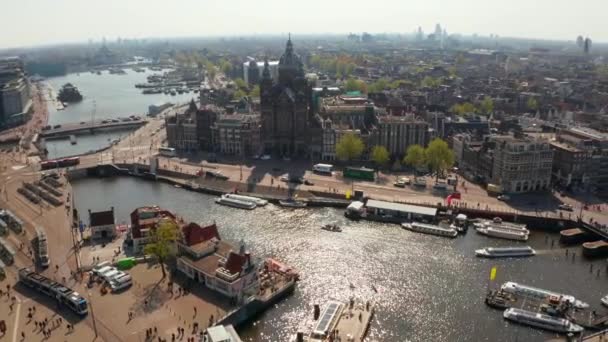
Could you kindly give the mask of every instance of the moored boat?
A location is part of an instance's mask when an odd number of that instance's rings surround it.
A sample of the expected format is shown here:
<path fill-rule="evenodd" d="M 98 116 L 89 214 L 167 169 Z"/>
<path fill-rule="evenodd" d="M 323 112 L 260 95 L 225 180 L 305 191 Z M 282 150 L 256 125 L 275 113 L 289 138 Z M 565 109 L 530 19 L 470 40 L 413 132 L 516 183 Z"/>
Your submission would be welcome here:
<path fill-rule="evenodd" d="M 604 256 L 608 255 L 608 242 L 601 240 L 591 242 L 586 242 L 582 244 L 583 250 L 583 255 L 587 257 L 597 257 Z"/>
<path fill-rule="evenodd" d="M 521 231 L 516 231 L 508 229 L 504 229 L 491 227 L 484 227 L 476 226 L 475 228 L 477 232 L 483 235 L 505 239 L 521 241 L 528 241 L 528 233 Z"/>
<path fill-rule="evenodd" d="M 568 320 L 563 318 L 559 318 L 539 313 L 532 312 L 515 308 L 509 308 L 504 311 L 503 316 L 506 319 L 519 323 L 561 333 L 579 333 L 583 331 L 583 327 L 573 323 Z"/>
<path fill-rule="evenodd" d="M 488 247 L 476 250 L 475 252 L 476 256 L 481 257 L 494 258 L 517 257 L 521 257 L 534 256 L 537 252 L 529 246 L 524 247 Z"/>
<path fill-rule="evenodd" d="M 333 232 L 342 232 L 342 230 L 338 225 L 334 224 L 327 224 L 323 226 L 322 225 L 321 229 Z"/>
<path fill-rule="evenodd" d="M 268 202 L 268 201 L 257 197 L 240 195 L 236 194 L 226 194 L 225 197 L 253 203 L 257 205 L 258 206 L 265 206 Z"/>
<path fill-rule="evenodd" d="M 608 295 L 607 295 L 601 299 L 601 303 L 606 306 L 608 306 Z"/>
<path fill-rule="evenodd" d="M 416 232 L 427 234 L 455 238 L 458 234 L 457 230 L 453 228 L 445 228 L 440 226 L 415 222 L 410 223 L 402 223 L 402 228 Z"/>
<path fill-rule="evenodd" d="M 251 210 L 256 208 L 256 204 L 251 202 L 244 201 L 225 197 L 225 195 L 220 196 L 222 197 L 216 199 L 216 203 L 223 205 L 229 206 L 242 209 L 246 209 Z"/>
<path fill-rule="evenodd" d="M 577 299 L 574 296 L 562 294 L 555 292 L 547 290 L 536 288 L 531 286 L 523 285 L 513 282 L 506 282 L 501 286 L 501 290 L 505 292 L 514 294 L 539 300 L 545 300 L 551 298 L 557 298 L 561 302 L 565 302 L 569 303 L 575 307 L 580 308 L 586 308 L 590 305 Z"/>
<path fill-rule="evenodd" d="M 301 201 L 290 199 L 286 199 L 288 200 L 279 200 L 279 204 L 284 207 L 295 208 L 303 208 L 307 206 L 307 203 L 303 201 Z"/>

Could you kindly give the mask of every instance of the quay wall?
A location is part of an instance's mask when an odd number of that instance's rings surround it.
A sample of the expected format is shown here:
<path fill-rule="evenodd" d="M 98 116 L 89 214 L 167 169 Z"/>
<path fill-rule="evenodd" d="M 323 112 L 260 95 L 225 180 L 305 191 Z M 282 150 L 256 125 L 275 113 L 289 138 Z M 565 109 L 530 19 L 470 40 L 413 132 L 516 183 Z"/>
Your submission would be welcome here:
<path fill-rule="evenodd" d="M 130 176 L 139 177 L 145 179 L 179 185 L 188 190 L 215 195 L 220 195 L 230 191 L 225 186 L 221 187 L 207 184 L 197 184 L 193 187 L 188 181 L 196 179 L 195 175 L 174 171 L 161 169 L 157 170 L 157 174 L 149 174 L 150 166 L 146 164 L 123 164 L 119 163 L 114 165 L 106 164 L 88 168 L 84 173 L 79 170 L 68 170 L 69 179 L 81 177 L 99 177 Z M 461 213 L 474 218 L 492 219 L 498 217 L 506 221 L 527 224 L 530 229 L 554 232 L 576 227 L 580 227 L 591 233 L 586 225 L 573 220 L 531 215 L 522 215 L 512 212 L 490 211 L 475 208 L 447 207 L 438 202 L 436 205 L 428 204 L 422 206 L 433 207 L 445 212 L 449 210 L 456 214 Z M 306 198 L 310 207 L 324 207 L 328 206 L 341 208 L 345 208 L 351 202 L 344 199 L 339 194 L 330 194 L 314 191 L 310 191 L 312 198 Z M 278 195 L 259 193 L 255 191 L 244 191 L 240 193 L 254 195 L 274 203 L 286 197 L 282 195 Z M 398 202 L 420 206 L 420 203 L 400 201 Z"/>

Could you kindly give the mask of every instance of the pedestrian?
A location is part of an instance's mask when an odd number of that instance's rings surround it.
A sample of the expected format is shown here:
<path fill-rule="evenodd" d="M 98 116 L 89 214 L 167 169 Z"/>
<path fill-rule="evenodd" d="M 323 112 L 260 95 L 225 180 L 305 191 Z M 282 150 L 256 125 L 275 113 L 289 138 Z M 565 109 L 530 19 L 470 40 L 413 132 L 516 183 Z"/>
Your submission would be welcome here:
<path fill-rule="evenodd" d="M 22 339 L 25 339 L 25 332 L 21 332 Z"/>
<path fill-rule="evenodd" d="M 197 309 L 198 308 L 194 307 L 194 314 L 196 317 L 197 313 Z"/>

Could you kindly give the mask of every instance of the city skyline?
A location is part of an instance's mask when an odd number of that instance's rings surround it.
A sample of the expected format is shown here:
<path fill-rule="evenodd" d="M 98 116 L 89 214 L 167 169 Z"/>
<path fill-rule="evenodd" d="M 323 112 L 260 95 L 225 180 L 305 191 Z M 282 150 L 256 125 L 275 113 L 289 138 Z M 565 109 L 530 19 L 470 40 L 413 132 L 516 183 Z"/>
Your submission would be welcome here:
<path fill-rule="evenodd" d="M 595 42 L 608 41 L 608 33 L 602 30 L 601 13 L 608 11 L 608 4 L 597 0 L 588 1 L 582 10 L 574 12 L 570 2 L 563 0 L 554 1 L 542 0 L 531 2 L 516 0 L 508 4 L 491 1 L 472 0 L 445 4 L 437 0 L 432 0 L 420 4 L 409 1 L 388 0 L 381 2 L 375 11 L 363 11 L 357 3 L 342 1 L 326 2 L 311 0 L 302 8 L 287 6 L 279 0 L 269 0 L 261 4 L 238 0 L 230 2 L 230 6 L 218 3 L 203 3 L 191 0 L 182 1 L 181 6 L 167 6 L 166 2 L 134 0 L 126 3 L 114 0 L 97 3 L 83 3 L 73 0 L 59 0 L 51 3 L 28 0 L 4 5 L 8 10 L 0 13 L 0 25 L 5 33 L 0 38 L 0 49 L 66 43 L 85 42 L 90 39 L 98 41 L 105 37 L 109 42 L 118 38 L 187 37 L 260 35 L 290 32 L 297 34 L 310 34 L 362 32 L 379 33 L 411 33 L 419 26 L 427 33 L 433 32 L 438 22 L 450 33 L 489 35 L 494 34 L 505 37 L 574 41 L 578 35 L 589 37 Z"/>

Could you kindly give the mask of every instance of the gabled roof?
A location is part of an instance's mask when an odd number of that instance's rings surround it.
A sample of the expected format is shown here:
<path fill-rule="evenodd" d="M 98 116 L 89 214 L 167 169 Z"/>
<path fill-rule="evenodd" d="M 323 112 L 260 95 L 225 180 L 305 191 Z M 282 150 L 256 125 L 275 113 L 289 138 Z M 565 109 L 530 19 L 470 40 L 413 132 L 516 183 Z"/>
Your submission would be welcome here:
<path fill-rule="evenodd" d="M 111 225 L 115 224 L 114 214 L 113 210 L 107 210 L 109 211 L 94 212 L 90 212 L 89 214 L 89 218 L 90 226 L 94 227 L 99 226 Z"/>
<path fill-rule="evenodd" d="M 230 253 L 225 264 L 225 268 L 231 273 L 233 274 L 237 274 L 241 272 L 246 261 L 248 260 L 249 256 L 248 254 L 242 255 L 232 252 L 230 252 Z"/>
<path fill-rule="evenodd" d="M 192 222 L 182 227 L 182 231 L 184 236 L 184 241 L 187 246 L 191 246 L 207 241 L 211 240 L 213 238 L 220 239 L 216 224 L 213 224 L 205 227 L 201 227 L 197 224 Z"/>

